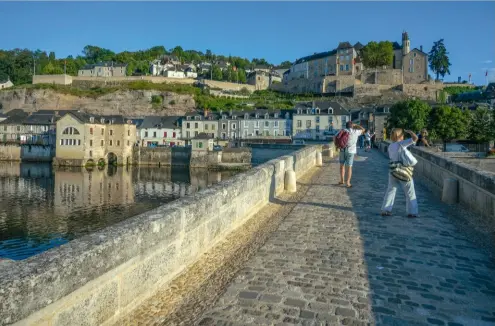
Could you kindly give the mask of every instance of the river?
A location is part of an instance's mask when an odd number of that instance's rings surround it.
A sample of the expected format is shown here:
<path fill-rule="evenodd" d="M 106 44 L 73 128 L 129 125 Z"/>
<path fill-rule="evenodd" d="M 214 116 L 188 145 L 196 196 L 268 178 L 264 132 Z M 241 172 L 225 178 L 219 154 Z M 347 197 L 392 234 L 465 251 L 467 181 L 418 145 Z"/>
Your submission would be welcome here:
<path fill-rule="evenodd" d="M 176 199 L 208 187 L 232 176 L 236 172 L 215 172 L 203 170 L 139 167 L 107 167 L 101 170 L 88 171 L 84 168 L 52 168 L 50 164 L 0 163 L 0 259 L 5 258 L 16 260 L 24 259 L 84 235 L 101 229 Z"/>

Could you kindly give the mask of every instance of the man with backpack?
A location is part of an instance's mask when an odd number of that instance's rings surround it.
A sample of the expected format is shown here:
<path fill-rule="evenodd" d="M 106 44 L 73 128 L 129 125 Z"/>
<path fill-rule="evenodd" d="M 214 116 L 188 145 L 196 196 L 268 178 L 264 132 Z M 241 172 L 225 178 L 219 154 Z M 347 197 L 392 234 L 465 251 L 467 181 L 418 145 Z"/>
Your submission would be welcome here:
<path fill-rule="evenodd" d="M 362 126 L 356 125 L 350 121 L 346 123 L 346 129 L 341 129 L 335 138 L 335 143 L 336 147 L 340 150 L 339 156 L 340 166 L 340 180 L 339 185 L 346 185 L 346 187 L 351 188 L 352 186 L 350 182 L 352 175 L 352 168 L 354 156 L 357 152 L 357 143 L 359 136 L 363 134 L 365 130 Z M 347 169 L 347 181 L 345 181 L 345 173 Z"/>

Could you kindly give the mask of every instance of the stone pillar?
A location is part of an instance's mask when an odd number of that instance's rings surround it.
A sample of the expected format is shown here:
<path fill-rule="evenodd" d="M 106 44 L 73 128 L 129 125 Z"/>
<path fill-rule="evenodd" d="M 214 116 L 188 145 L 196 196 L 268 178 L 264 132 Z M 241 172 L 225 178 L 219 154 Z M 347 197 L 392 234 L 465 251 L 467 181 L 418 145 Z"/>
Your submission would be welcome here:
<path fill-rule="evenodd" d="M 454 204 L 458 203 L 458 180 L 453 178 L 446 178 L 448 179 L 444 179 L 442 197 L 442 201 L 445 203 L 450 204 Z"/>
<path fill-rule="evenodd" d="M 329 157 L 332 158 L 334 157 L 334 149 L 332 146 L 329 150 Z"/>
<path fill-rule="evenodd" d="M 316 166 L 321 167 L 323 165 L 322 160 L 322 153 L 319 151 L 317 151 L 316 154 Z"/>
<path fill-rule="evenodd" d="M 287 192 L 292 193 L 296 192 L 297 188 L 296 187 L 296 175 L 294 170 L 292 169 L 285 171 L 284 186 L 284 187 Z"/>

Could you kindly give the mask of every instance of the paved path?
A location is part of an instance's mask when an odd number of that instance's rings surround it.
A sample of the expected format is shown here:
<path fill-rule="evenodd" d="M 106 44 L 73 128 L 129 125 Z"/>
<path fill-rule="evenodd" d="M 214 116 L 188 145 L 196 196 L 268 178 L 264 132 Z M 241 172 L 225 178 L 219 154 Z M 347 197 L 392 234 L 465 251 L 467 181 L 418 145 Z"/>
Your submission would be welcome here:
<path fill-rule="evenodd" d="M 421 217 L 413 220 L 405 218 L 405 197 L 399 191 L 396 202 L 395 216 L 381 218 L 379 211 L 386 185 L 387 161 L 380 153 L 371 152 L 367 161 L 355 162 L 354 187 L 350 189 L 334 186 L 338 179 L 338 167 L 335 162 L 327 163 L 306 195 L 254 257 L 248 262 L 212 309 L 206 312 L 199 321 L 199 325 L 367 325 L 495 325 L 495 261 L 483 250 L 470 241 L 455 221 L 458 212 L 442 203 L 421 186 L 417 187 Z"/>

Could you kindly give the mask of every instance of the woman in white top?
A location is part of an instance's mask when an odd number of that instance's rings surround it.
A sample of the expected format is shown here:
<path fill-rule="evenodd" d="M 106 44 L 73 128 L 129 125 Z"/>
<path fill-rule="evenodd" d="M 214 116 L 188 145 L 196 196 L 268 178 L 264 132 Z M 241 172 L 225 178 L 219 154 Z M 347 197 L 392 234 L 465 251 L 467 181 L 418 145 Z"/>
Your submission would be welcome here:
<path fill-rule="evenodd" d="M 400 186 L 403 190 L 406 196 L 406 208 L 408 217 L 413 218 L 418 216 L 418 207 L 413 178 L 409 181 L 403 181 L 398 179 L 389 173 L 388 187 L 384 197 L 381 216 L 390 216 L 392 211 L 393 206 L 397 189 Z M 391 162 L 395 162 L 399 161 L 399 150 L 401 146 L 405 148 L 416 143 L 418 137 L 411 131 L 398 128 L 394 128 L 391 133 L 391 140 L 395 143 L 389 144 L 388 151 L 389 157 Z M 410 135 L 412 137 L 404 140 L 404 132 Z"/>

